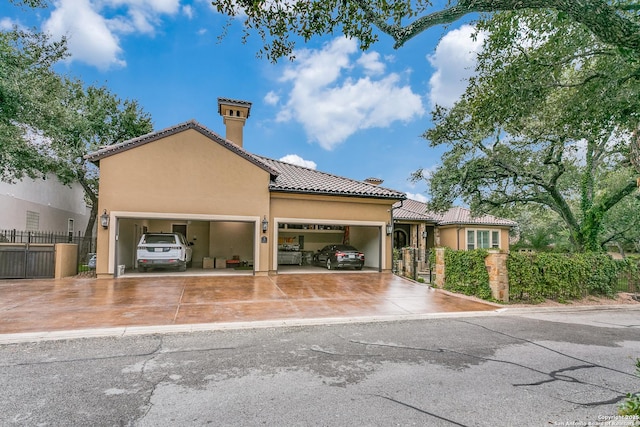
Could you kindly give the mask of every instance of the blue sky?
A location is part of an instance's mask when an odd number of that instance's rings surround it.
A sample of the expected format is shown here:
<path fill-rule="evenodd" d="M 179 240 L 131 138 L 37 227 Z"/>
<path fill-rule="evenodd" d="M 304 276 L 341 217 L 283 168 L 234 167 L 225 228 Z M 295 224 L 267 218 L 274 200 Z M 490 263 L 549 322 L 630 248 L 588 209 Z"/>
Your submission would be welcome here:
<path fill-rule="evenodd" d="M 47 31 L 55 38 L 68 35 L 70 58 L 57 66 L 59 71 L 81 79 L 87 84 L 103 85 L 123 99 L 136 99 L 153 118 L 154 129 L 158 130 L 193 119 L 224 136 L 224 127 L 217 111 L 217 97 L 225 97 L 253 102 L 251 114 L 244 128 L 244 147 L 251 152 L 359 180 L 374 176 L 384 180 L 383 186 L 406 192 L 411 199 L 426 200 L 426 183 L 411 184 L 408 178 L 419 167 L 431 171 L 439 162 L 442 149 L 431 149 L 421 135 L 430 125 L 430 111 L 434 104 L 450 106 L 462 92 L 474 64 L 473 53 L 480 45 L 470 39 L 471 28 L 464 25 L 429 30 L 398 50 L 392 49 L 392 41 L 385 36 L 367 52 L 359 51 L 356 41 L 337 35 L 318 38 L 307 44 L 298 44 L 294 63 L 284 59 L 275 64 L 256 56 L 262 41 L 254 34 L 242 45 L 240 21 L 235 21 L 222 41 L 218 39 L 228 18 L 217 13 L 206 0 L 54 0 L 48 9 L 19 8 L 3 2 L 0 8 L 0 29 L 15 25 Z"/>

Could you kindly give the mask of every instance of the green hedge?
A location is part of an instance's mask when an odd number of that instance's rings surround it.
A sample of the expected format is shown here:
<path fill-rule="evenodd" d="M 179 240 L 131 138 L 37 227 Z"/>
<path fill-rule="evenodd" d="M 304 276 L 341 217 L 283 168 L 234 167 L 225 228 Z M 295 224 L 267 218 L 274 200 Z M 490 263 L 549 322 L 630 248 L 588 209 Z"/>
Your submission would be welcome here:
<path fill-rule="evenodd" d="M 478 297 L 484 299 L 491 299 L 491 290 L 489 284 L 489 276 L 485 264 L 485 259 L 488 254 L 487 250 L 480 249 L 469 251 L 456 251 L 447 248 L 445 251 L 445 278 L 444 289 L 454 292 Z"/>
<path fill-rule="evenodd" d="M 594 253 L 572 254 L 559 254 L 547 253 L 531 254 L 511 253 L 508 258 L 509 292 L 510 301 L 540 302 L 549 299 L 561 302 L 584 297 L 588 295 L 602 295 L 611 297 L 615 295 L 618 278 L 621 272 L 628 272 L 636 269 L 635 264 L 628 261 L 613 260 L 605 254 Z"/>

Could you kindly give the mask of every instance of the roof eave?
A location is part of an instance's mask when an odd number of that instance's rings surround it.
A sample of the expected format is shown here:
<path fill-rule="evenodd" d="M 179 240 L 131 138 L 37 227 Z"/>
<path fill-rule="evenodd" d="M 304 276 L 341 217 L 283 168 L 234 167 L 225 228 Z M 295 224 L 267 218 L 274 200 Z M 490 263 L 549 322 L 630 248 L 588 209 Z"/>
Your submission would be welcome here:
<path fill-rule="evenodd" d="M 404 195 L 375 195 L 371 194 L 349 193 L 335 192 L 319 191 L 311 190 L 291 189 L 287 189 L 270 187 L 269 190 L 273 192 L 296 194 L 318 195 L 333 196 L 347 197 L 362 198 L 369 198 L 389 200 L 403 200 L 407 197 Z"/>

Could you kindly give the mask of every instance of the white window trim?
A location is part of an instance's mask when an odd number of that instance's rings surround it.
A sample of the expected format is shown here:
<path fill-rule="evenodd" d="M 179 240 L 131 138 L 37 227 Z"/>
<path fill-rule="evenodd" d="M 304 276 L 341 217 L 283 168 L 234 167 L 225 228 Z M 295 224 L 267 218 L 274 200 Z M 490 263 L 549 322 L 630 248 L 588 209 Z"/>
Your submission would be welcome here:
<path fill-rule="evenodd" d="M 465 237 L 465 246 L 466 250 L 478 249 L 478 232 L 489 232 L 489 248 L 485 249 L 501 249 L 501 238 L 502 230 L 498 229 L 486 228 L 466 228 L 464 233 Z M 469 249 L 468 232 L 473 230 L 474 236 L 473 249 Z M 497 242 L 493 242 L 493 232 L 498 231 L 498 238 Z"/>

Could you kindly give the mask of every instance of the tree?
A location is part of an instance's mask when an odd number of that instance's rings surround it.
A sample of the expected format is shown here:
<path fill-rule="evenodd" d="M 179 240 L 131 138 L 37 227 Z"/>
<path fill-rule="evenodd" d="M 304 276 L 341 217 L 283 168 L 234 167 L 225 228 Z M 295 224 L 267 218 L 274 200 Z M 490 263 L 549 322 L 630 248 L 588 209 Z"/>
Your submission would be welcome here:
<path fill-rule="evenodd" d="M 33 178 L 45 177 L 52 172 L 64 184 L 78 182 L 84 189 L 86 200 L 91 210 L 85 234 L 91 236 L 97 215 L 97 189 L 98 169 L 83 158 L 86 154 L 103 146 L 114 144 L 150 132 L 152 128 L 151 118 L 136 101 L 120 99 L 106 88 L 91 86 L 85 88 L 81 81 L 58 75 L 51 67 L 66 55 L 66 41 L 53 42 L 45 35 L 15 29 L 0 33 L 0 180 L 11 182 L 26 176 Z"/>
<path fill-rule="evenodd" d="M 630 142 L 639 120 L 640 76 L 635 58 L 620 50 L 600 42 L 584 28 L 550 13 L 522 13 L 504 12 L 480 24 L 480 29 L 490 32 L 478 62 L 478 76 L 472 79 L 462 99 L 450 109 L 437 108 L 433 114 L 435 126 L 424 134 L 432 146 L 447 144 L 451 148 L 443 157 L 443 163 L 429 179 L 432 209 L 445 210 L 453 201 L 461 199 L 470 204 L 473 211 L 486 211 L 496 207 L 529 204 L 543 206 L 558 214 L 570 231 L 571 242 L 576 250 L 599 250 L 606 239 L 603 233 L 607 213 L 637 190 L 630 162 Z M 416 171 L 414 179 L 422 178 L 422 171 Z"/>
<path fill-rule="evenodd" d="M 66 56 L 65 40 L 51 43 L 46 35 L 14 29 L 0 33 L 0 179 L 11 182 L 24 176 L 36 177 L 45 166 L 42 161 L 46 159 L 45 147 L 30 144 L 26 135 L 50 132 L 63 114 L 59 100 L 63 89 L 63 81 L 52 69 L 53 64 Z"/>
<path fill-rule="evenodd" d="M 105 87 L 90 86 L 84 89 L 82 82 L 75 80 L 66 80 L 65 97 L 61 100 L 65 107 L 66 114 L 60 121 L 56 131 L 49 134 L 48 146 L 52 153 L 44 170 L 54 172 L 59 180 L 66 184 L 77 182 L 83 187 L 88 204 L 91 209 L 85 235 L 91 235 L 98 212 L 98 170 L 96 166 L 85 159 L 85 155 L 104 146 L 116 144 L 152 131 L 152 121 L 150 115 L 143 110 L 135 100 L 121 100 Z"/>
<path fill-rule="evenodd" d="M 627 50 L 636 56 L 640 56 L 640 25 L 637 14 L 640 8 L 635 0 L 456 0 L 437 3 L 445 5 L 439 7 L 426 0 L 384 0 L 373 2 L 366 0 L 213 0 L 212 4 L 222 13 L 234 17 L 244 17 L 245 37 L 256 30 L 265 44 L 259 53 L 274 61 L 284 56 L 291 56 L 295 45 L 295 36 L 307 41 L 314 36 L 341 32 L 347 36 L 360 39 L 362 49 L 367 49 L 378 40 L 378 33 L 386 34 L 394 39 L 396 49 L 430 28 L 453 23 L 466 16 L 504 11 L 552 10 L 589 30 L 604 43 Z"/>
<path fill-rule="evenodd" d="M 45 8 L 48 6 L 49 2 L 48 0 L 9 0 L 10 3 L 17 5 L 23 5 L 34 8 Z"/>

